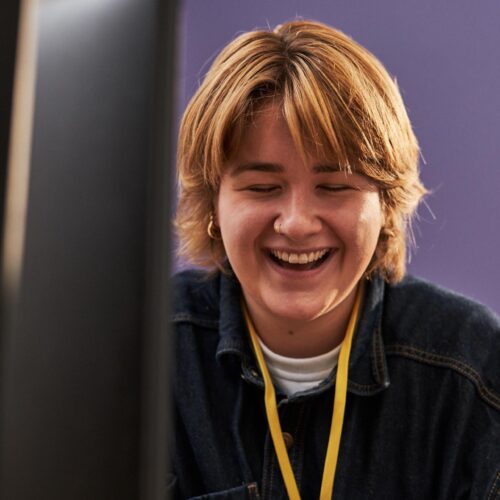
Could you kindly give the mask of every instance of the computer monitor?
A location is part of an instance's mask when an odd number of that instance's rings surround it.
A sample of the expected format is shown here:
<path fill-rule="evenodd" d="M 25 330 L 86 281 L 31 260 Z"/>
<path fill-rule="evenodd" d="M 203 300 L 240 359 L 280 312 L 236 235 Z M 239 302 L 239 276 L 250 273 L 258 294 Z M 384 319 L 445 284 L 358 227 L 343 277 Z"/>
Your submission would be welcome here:
<path fill-rule="evenodd" d="M 7 1 L 9 16 L 0 16 L 0 32 L 11 41 L 2 45 L 2 80 L 11 84 L 12 95 L 2 86 L 2 112 L 7 124 L 0 129 L 2 143 L 9 146 L 0 159 L 5 182 L 2 191 L 2 237 L 0 361 L 0 499 L 108 499 L 164 498 L 168 409 L 168 386 L 169 167 L 172 157 L 172 114 L 177 4 L 170 0 L 125 0 Z"/>

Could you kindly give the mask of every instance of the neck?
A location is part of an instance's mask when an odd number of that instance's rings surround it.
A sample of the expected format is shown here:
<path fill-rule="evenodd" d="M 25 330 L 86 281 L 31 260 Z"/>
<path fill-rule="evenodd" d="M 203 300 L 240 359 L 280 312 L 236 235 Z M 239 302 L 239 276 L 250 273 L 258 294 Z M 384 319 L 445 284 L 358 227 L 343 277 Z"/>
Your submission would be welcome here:
<path fill-rule="evenodd" d="M 307 320 L 287 318 L 276 316 L 247 300 L 247 307 L 257 333 L 264 344 L 274 353 L 293 358 L 301 358 L 317 356 L 330 351 L 336 347 L 343 341 L 355 299 L 357 287 L 331 311 L 316 318 Z"/>

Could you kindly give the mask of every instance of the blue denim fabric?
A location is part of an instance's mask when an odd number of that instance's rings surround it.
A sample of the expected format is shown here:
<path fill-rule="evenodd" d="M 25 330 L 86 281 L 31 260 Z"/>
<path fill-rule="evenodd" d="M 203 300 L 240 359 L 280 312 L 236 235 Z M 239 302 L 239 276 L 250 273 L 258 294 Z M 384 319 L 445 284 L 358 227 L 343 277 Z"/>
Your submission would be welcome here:
<path fill-rule="evenodd" d="M 335 499 L 500 499 L 500 321 L 486 307 L 415 278 L 407 277 L 397 286 L 387 286 L 379 277 L 369 282 L 351 353 L 346 413 L 334 490 Z M 267 426 L 263 400 L 263 383 L 250 347 L 240 307 L 240 287 L 234 276 L 219 274 L 209 277 L 198 271 L 186 271 L 174 277 L 175 300 L 173 317 L 177 360 L 173 385 L 175 420 L 171 449 L 173 473 L 169 490 L 173 498 L 231 499 L 260 498 L 277 500 L 287 497 Z M 293 437 L 289 455 L 303 499 L 318 499 L 332 411 L 335 369 L 321 385 L 288 398 L 278 392 L 278 404 L 282 429 Z"/>

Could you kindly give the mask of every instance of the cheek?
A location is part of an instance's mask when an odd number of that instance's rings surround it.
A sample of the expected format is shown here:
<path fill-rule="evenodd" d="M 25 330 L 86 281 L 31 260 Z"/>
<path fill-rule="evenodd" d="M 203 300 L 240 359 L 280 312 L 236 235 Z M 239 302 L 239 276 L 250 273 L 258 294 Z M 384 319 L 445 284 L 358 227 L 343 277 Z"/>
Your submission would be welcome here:
<path fill-rule="evenodd" d="M 256 246 L 264 231 L 265 225 L 264 220 L 264 216 L 254 209 L 252 209 L 243 203 L 233 203 L 230 197 L 219 198 L 217 206 L 217 218 L 220 228 L 224 247 L 229 258 L 235 259 L 243 256 L 247 259 L 251 257 L 252 251 Z"/>
<path fill-rule="evenodd" d="M 363 234 L 365 240 L 366 250 L 370 255 L 374 251 L 379 238 L 380 231 L 383 224 L 383 214 L 377 197 L 377 201 L 366 205 L 366 210 L 363 210 L 360 220 L 359 227 L 362 228 Z"/>
<path fill-rule="evenodd" d="M 350 235 L 345 237 L 352 245 L 359 255 L 364 255 L 368 254 L 371 256 L 375 249 L 383 222 L 383 217 L 378 196 L 376 196 L 371 196 L 363 200 L 357 208 L 350 211 L 351 216 L 348 226 L 344 225 L 346 233 Z"/>
<path fill-rule="evenodd" d="M 263 231 L 271 217 L 272 208 L 265 204 L 257 203 L 254 200 L 248 199 L 245 196 L 233 191 L 228 187 L 223 184 L 218 195 L 215 206 L 216 216 L 222 231 L 228 238 L 237 237 L 249 237 Z"/>

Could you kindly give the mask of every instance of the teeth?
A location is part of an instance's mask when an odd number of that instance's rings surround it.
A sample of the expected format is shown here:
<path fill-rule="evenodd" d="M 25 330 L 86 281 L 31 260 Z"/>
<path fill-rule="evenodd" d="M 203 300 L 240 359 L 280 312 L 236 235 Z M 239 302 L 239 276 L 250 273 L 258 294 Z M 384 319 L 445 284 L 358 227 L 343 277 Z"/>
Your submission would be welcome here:
<path fill-rule="evenodd" d="M 314 252 L 306 253 L 288 253 L 283 251 L 276 250 L 272 250 L 272 255 L 285 262 L 293 264 L 305 264 L 314 262 L 322 258 L 328 251 L 327 249 L 322 249 L 324 250 Z"/>
<path fill-rule="evenodd" d="M 299 262 L 300 264 L 304 264 L 308 263 L 308 255 L 306 254 L 300 254 L 299 258 Z"/>

